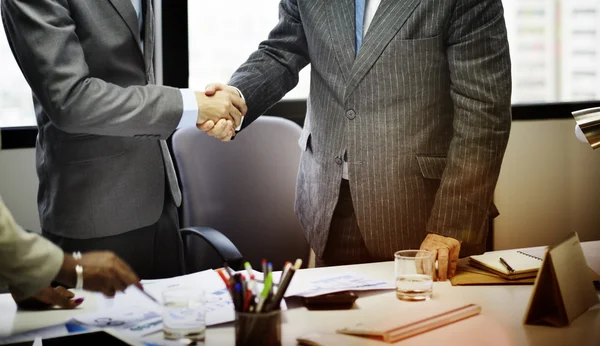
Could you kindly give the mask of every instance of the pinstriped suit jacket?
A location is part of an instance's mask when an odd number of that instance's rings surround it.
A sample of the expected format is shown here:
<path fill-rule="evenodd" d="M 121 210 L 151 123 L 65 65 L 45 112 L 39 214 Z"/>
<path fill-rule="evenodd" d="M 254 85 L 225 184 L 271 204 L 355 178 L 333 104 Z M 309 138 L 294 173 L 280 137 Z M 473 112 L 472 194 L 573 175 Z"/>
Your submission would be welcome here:
<path fill-rule="evenodd" d="M 230 83 L 241 90 L 249 107 L 245 127 L 296 85 L 299 70 L 311 63 L 311 88 L 307 103 L 308 110 L 300 143 L 303 149 L 297 187 L 296 212 L 317 255 L 321 258 L 326 244 L 332 215 L 337 202 L 342 171 L 341 158 L 347 150 L 350 185 L 358 224 L 370 253 L 377 258 L 390 258 L 397 249 L 417 248 L 429 231 L 463 241 L 463 250 L 481 252 L 487 231 L 486 220 L 495 212 L 492 199 L 509 135 L 511 120 L 510 106 L 511 86 L 510 60 L 501 0 L 382 0 L 359 52 L 355 57 L 354 0 L 282 0 L 280 6 L 280 20 L 267 39 L 234 74 Z"/>

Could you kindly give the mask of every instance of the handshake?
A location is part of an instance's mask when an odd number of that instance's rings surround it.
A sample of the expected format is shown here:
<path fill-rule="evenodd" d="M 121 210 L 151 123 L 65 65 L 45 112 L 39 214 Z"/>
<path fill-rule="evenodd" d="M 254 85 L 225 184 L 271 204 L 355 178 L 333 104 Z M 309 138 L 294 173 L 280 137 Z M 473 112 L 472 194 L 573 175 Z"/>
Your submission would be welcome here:
<path fill-rule="evenodd" d="M 247 107 L 242 97 L 236 88 L 222 84 L 214 83 L 208 85 L 204 92 L 197 92 L 196 97 L 198 105 L 198 119 L 196 124 L 197 128 L 211 136 L 215 137 L 223 141 L 228 141 L 235 135 L 235 131 L 239 126 L 247 111 Z"/>

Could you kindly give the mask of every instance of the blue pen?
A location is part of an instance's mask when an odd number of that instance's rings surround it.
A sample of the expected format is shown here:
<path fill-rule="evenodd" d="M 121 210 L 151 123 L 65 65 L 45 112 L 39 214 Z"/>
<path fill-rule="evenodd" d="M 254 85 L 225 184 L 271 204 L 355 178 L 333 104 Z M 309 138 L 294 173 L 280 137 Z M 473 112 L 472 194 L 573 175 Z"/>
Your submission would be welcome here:
<path fill-rule="evenodd" d="M 242 311 L 242 306 L 241 306 L 243 301 L 242 292 L 242 287 L 241 283 L 236 283 L 235 286 L 234 291 L 235 289 L 234 299 L 233 304 L 234 302 L 234 308 L 238 311 Z"/>
<path fill-rule="evenodd" d="M 272 277 L 272 263 L 270 262 L 268 262 L 267 267 L 267 271 L 268 275 L 271 275 Z M 271 295 L 273 292 L 273 285 L 272 283 L 269 291 L 269 295 Z"/>

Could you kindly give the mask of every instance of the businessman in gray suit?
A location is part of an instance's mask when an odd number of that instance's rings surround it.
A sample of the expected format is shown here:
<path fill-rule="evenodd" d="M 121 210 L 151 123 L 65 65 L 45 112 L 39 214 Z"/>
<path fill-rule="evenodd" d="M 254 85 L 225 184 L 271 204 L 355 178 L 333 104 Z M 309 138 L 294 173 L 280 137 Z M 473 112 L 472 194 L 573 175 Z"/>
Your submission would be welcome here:
<path fill-rule="evenodd" d="M 245 111 L 243 100 L 238 96 L 225 92 L 208 97 L 203 93 L 154 85 L 154 36 L 152 0 L 2 0 L 2 20 L 12 51 L 32 90 L 39 132 L 36 145 L 36 161 L 39 180 L 38 203 L 43 234 L 67 251 L 112 250 L 129 263 L 141 278 L 155 278 L 176 275 L 183 273 L 181 239 L 179 235 L 177 210 L 181 197 L 171 157 L 165 141 L 177 127 L 183 117 L 191 117 L 198 124 L 211 124 L 225 135 L 238 124 Z"/>
<path fill-rule="evenodd" d="M 438 262 L 440 280 L 453 276 L 462 246 L 462 255 L 483 251 L 489 218 L 497 215 L 492 199 L 509 135 L 511 120 L 510 106 L 511 86 L 510 60 L 501 0 L 281 0 L 280 20 L 269 36 L 235 73 L 228 84 L 241 90 L 249 109 L 241 127 L 247 126 L 297 84 L 299 70 L 311 63 L 311 85 L 304 128 L 300 140 L 302 154 L 297 184 L 296 211 L 320 265 L 392 260 L 395 250 L 419 248 L 434 251 Z M 213 84 L 207 90 L 232 90 L 229 86 Z"/>

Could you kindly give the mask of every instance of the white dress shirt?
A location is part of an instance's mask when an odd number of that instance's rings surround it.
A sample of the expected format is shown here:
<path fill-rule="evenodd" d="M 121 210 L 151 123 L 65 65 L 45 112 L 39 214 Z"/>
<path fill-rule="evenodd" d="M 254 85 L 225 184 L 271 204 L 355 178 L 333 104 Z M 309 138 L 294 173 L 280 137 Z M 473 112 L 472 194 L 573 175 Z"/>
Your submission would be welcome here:
<path fill-rule="evenodd" d="M 363 39 L 367 32 L 377 10 L 380 4 L 381 0 L 366 0 L 366 4 L 364 20 L 363 25 Z M 346 160 L 344 160 L 343 165 L 343 179 L 349 180 L 348 167 Z"/>
<path fill-rule="evenodd" d="M 178 128 L 185 126 L 195 126 L 198 118 L 198 106 L 196 97 L 195 92 L 191 89 L 180 89 L 181 94 L 183 102 L 183 113 L 180 122 L 177 127 Z M 144 23 L 141 15 L 142 13 L 142 0 L 131 0 L 133 7 L 134 8 L 138 18 L 138 26 L 139 32 L 142 32 L 142 28 Z M 144 50 L 144 38 L 140 36 L 141 43 L 141 47 L 142 53 Z"/>

